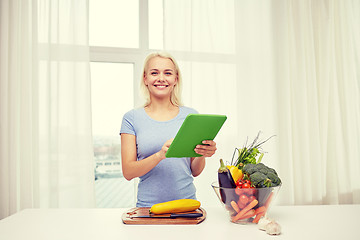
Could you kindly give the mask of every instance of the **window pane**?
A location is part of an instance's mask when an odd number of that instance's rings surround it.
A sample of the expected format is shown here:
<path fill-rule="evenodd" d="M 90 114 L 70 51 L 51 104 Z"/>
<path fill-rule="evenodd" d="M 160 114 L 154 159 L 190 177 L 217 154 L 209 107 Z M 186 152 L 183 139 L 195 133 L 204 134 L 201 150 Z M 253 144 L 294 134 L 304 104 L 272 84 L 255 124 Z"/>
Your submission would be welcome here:
<path fill-rule="evenodd" d="M 148 2 L 149 10 L 149 48 L 152 49 L 158 49 L 162 50 L 163 48 L 163 0 L 152 0 Z"/>
<path fill-rule="evenodd" d="M 164 47 L 168 50 L 212 53 L 231 54 L 235 54 L 235 22 L 234 1 L 223 1 L 219 0 L 215 1 L 202 1 L 194 1 L 189 0 L 185 1 L 167 1 L 164 5 L 164 18 L 166 23 L 164 26 Z"/>
<path fill-rule="evenodd" d="M 130 48 L 139 48 L 139 4 L 138 0 L 89 0 L 89 41 L 90 45 L 95 46 L 121 47 Z"/>
<path fill-rule="evenodd" d="M 121 169 L 121 165 L 120 138 L 119 133 L 123 114 L 133 108 L 133 101 L 134 97 L 133 92 L 133 73 L 134 69 L 133 64 L 123 63 L 107 63 L 91 62 L 92 112 L 93 136 L 95 165 L 95 180 L 96 203 L 97 207 L 130 207 L 134 205 L 135 201 L 135 186 L 133 181 L 128 181 L 122 176 Z"/>

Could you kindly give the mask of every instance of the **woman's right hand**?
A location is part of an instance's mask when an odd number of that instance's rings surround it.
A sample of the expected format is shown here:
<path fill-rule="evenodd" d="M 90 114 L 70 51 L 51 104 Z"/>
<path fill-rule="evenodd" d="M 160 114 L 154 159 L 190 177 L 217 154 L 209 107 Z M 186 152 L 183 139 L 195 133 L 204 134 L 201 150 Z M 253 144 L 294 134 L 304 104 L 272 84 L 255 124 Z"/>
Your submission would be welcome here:
<path fill-rule="evenodd" d="M 162 160 L 166 158 L 165 154 L 174 139 L 171 139 L 165 142 L 160 151 L 140 161 L 137 161 L 136 143 L 136 139 L 135 135 L 123 133 L 121 136 L 121 151 L 122 169 L 123 175 L 128 181 L 136 177 L 140 177 L 146 174 L 152 169 Z"/>
<path fill-rule="evenodd" d="M 165 155 L 171 144 L 173 140 L 173 138 L 165 142 L 160 151 L 156 153 L 161 160 L 165 159 L 166 157 Z"/>

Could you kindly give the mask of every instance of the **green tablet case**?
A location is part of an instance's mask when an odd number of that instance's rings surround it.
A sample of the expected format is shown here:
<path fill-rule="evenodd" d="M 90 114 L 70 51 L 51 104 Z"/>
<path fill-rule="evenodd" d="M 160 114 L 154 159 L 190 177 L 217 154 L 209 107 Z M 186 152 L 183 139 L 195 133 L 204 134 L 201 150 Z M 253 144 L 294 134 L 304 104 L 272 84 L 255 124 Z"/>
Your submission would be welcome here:
<path fill-rule="evenodd" d="M 197 157 L 202 155 L 197 154 L 194 150 L 197 145 L 202 144 L 202 140 L 213 140 L 223 125 L 227 118 L 225 115 L 194 114 L 189 114 L 184 121 L 182 125 L 176 135 L 173 141 L 165 155 L 168 158 L 193 157 Z"/>

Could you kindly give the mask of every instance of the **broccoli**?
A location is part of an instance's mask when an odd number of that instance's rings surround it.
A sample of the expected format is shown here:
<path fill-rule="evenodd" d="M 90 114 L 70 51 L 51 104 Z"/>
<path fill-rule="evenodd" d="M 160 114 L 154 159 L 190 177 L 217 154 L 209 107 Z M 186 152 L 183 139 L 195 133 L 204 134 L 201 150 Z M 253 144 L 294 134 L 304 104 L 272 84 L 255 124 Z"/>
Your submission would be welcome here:
<path fill-rule="evenodd" d="M 258 172 L 259 170 L 261 173 L 261 169 L 262 169 L 266 166 L 262 163 L 257 163 L 259 164 L 246 164 L 243 169 L 243 171 L 249 174 L 250 175 L 254 173 L 254 172 Z"/>
<path fill-rule="evenodd" d="M 275 186 L 279 185 L 281 182 L 280 178 L 272 172 L 270 170 L 266 176 L 271 180 L 272 186 L 274 185 Z"/>
<path fill-rule="evenodd" d="M 243 169 L 243 172 L 248 175 L 250 179 L 252 184 L 256 187 L 273 187 L 277 186 L 281 184 L 281 180 L 278 176 L 275 170 L 266 166 L 265 164 L 261 163 L 257 164 L 246 164 Z"/>
<path fill-rule="evenodd" d="M 243 167 L 243 171 L 245 174 L 245 172 L 250 175 L 254 173 L 255 171 L 256 173 L 256 164 L 247 164 Z"/>
<path fill-rule="evenodd" d="M 254 173 L 250 175 L 250 180 L 252 184 L 256 186 L 260 184 L 266 179 L 267 179 L 267 176 L 259 171 L 258 172 L 254 172 Z"/>

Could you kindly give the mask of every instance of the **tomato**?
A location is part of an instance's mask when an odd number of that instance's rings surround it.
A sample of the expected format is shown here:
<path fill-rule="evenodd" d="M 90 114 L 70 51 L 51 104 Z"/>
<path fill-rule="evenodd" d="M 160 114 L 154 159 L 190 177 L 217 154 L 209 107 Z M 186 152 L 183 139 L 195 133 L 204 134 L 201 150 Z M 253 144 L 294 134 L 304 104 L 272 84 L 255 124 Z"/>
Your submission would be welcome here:
<path fill-rule="evenodd" d="M 241 195 L 243 190 L 242 189 L 240 186 L 238 186 L 235 188 L 235 192 L 237 195 Z"/>
<path fill-rule="evenodd" d="M 246 183 L 244 183 L 242 187 L 243 189 L 243 193 L 247 194 L 249 196 L 254 195 L 256 190 L 254 189 L 256 188 L 252 188 L 250 184 Z"/>
<path fill-rule="evenodd" d="M 256 193 L 256 189 L 255 188 L 251 186 L 251 181 L 249 179 L 243 180 L 245 179 L 240 179 L 236 182 L 236 186 L 237 186 L 235 190 L 236 194 L 240 196 L 243 192 L 244 193 L 248 196 L 254 195 Z"/>
<path fill-rule="evenodd" d="M 243 204 L 240 200 L 240 198 L 237 203 L 240 209 L 243 209 L 246 205 L 247 204 Z"/>
<path fill-rule="evenodd" d="M 240 178 L 236 183 L 236 186 L 240 186 L 241 187 L 243 183 Z"/>
<path fill-rule="evenodd" d="M 247 191 L 249 191 L 249 195 L 255 195 L 256 193 L 256 189 L 253 187 L 252 187 Z"/>
<path fill-rule="evenodd" d="M 251 202 L 257 198 L 253 195 L 252 195 L 250 196 L 249 197 L 249 202 Z"/>
<path fill-rule="evenodd" d="M 249 197 L 247 195 L 243 194 L 241 196 L 240 194 L 239 201 L 240 202 L 244 205 L 246 205 L 249 201 Z"/>

